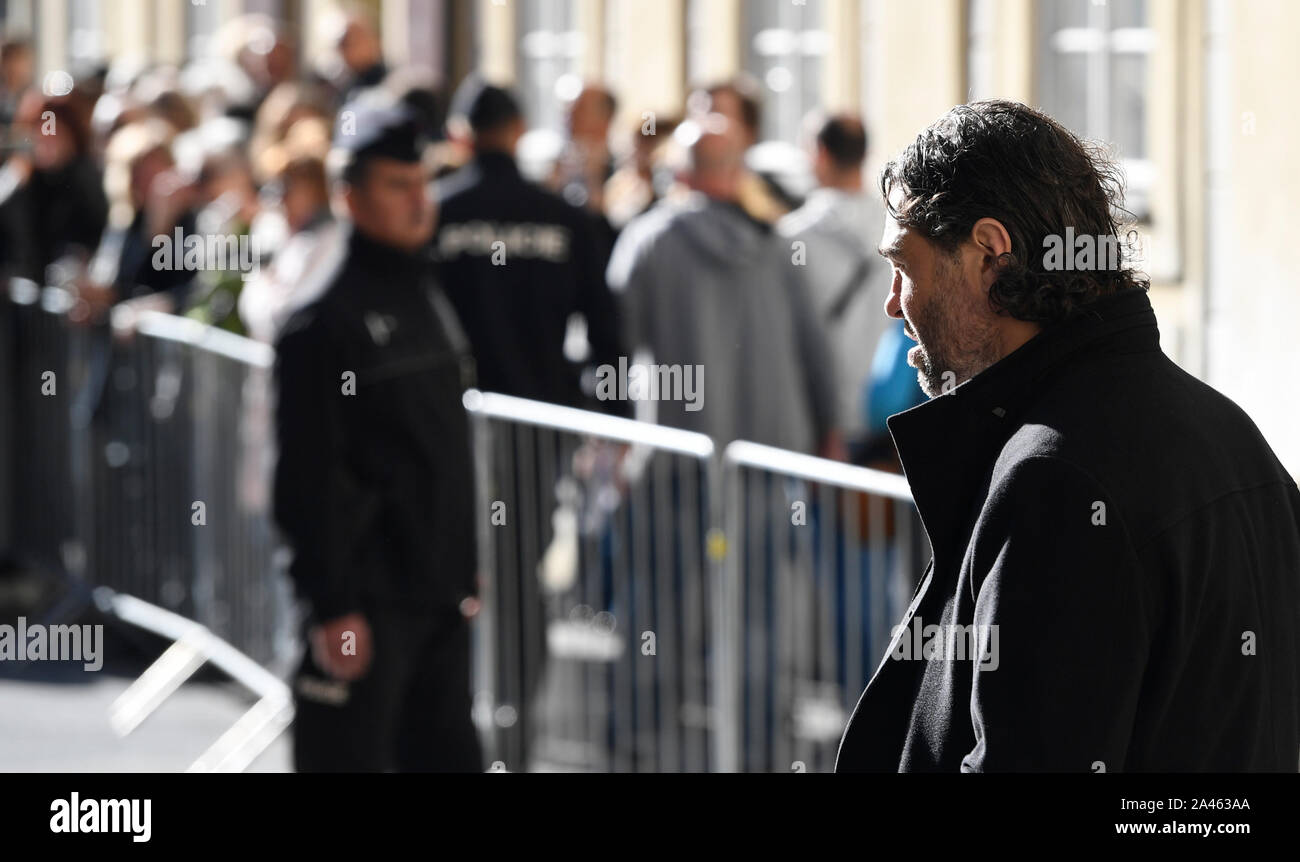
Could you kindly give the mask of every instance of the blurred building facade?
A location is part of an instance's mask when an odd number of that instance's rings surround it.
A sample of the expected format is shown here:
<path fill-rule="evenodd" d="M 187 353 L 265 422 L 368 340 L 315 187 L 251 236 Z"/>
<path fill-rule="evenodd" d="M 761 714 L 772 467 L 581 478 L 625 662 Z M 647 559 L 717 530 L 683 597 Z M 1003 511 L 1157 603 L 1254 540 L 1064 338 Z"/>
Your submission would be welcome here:
<path fill-rule="evenodd" d="M 1300 75 L 1300 7 L 1289 0 L 369 0 L 361 3 L 379 23 L 388 64 L 420 66 L 448 87 L 472 70 L 518 87 L 533 125 L 558 129 L 563 117 L 557 82 L 599 80 L 620 96 L 619 119 L 624 129 L 643 123 L 646 112 L 680 113 L 689 87 L 748 71 L 763 85 L 765 138 L 796 143 L 802 116 L 813 107 L 861 110 L 870 128 L 872 171 L 956 102 L 1001 96 L 1040 106 L 1083 135 L 1109 142 L 1122 161 L 1129 181 L 1128 207 L 1137 217 L 1165 349 L 1184 367 L 1221 389 L 1251 414 L 1293 474 L 1300 474 L 1300 398 L 1295 398 L 1300 298 L 1287 262 L 1300 187 L 1300 172 L 1285 169 L 1300 123 L 1292 104 Z M 243 13 L 264 13 L 280 21 L 299 45 L 299 64 L 327 63 L 332 50 L 322 23 L 335 6 L 332 0 L 0 0 L 6 34 L 31 33 L 40 75 L 110 58 L 179 63 L 203 50 L 223 23 Z"/>

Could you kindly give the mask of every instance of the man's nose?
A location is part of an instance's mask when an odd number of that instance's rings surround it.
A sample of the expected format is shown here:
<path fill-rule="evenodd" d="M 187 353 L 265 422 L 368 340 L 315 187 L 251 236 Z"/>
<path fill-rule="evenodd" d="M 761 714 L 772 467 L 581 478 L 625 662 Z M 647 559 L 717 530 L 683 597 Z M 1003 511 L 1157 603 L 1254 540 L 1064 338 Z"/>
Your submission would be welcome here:
<path fill-rule="evenodd" d="M 902 318 L 901 303 L 900 278 L 895 274 L 884 306 L 884 310 L 887 316 L 893 318 Z"/>

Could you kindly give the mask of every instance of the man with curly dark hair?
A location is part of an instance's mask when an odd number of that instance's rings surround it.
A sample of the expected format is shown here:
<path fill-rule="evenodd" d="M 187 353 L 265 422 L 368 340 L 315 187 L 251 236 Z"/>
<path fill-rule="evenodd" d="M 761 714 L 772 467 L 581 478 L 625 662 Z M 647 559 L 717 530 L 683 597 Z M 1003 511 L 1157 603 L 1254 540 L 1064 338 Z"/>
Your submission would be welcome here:
<path fill-rule="evenodd" d="M 1121 233 L 1122 178 L 1109 160 L 1050 118 L 1021 104 L 993 100 L 953 108 L 885 167 L 879 184 L 889 212 L 880 250 L 894 270 L 886 309 L 918 343 L 908 356 L 931 400 L 888 421 L 934 553 L 887 653 L 862 695 L 841 741 L 836 771 L 1296 771 L 1300 752 L 1300 492 L 1250 419 L 1234 403 L 1180 369 L 1162 353 L 1145 279 L 1132 268 Z"/>

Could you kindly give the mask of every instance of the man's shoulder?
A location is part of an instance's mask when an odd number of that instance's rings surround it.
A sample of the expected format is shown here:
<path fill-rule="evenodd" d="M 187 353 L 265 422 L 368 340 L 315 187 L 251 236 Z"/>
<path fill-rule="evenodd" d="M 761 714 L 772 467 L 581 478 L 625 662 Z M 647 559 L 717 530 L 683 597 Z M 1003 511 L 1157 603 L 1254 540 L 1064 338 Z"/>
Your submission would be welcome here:
<path fill-rule="evenodd" d="M 330 339 L 330 326 L 328 320 L 328 313 L 322 306 L 323 296 L 294 310 L 277 333 L 274 345 L 278 357 L 285 357 L 314 345 L 322 344 Z"/>
<path fill-rule="evenodd" d="M 1099 374 L 1059 384 L 1027 411 L 1000 451 L 991 473 L 992 488 L 1030 472 L 1064 471 L 1078 475 L 1142 525 L 1135 530 L 1135 539 L 1169 523 L 1172 516 L 1212 505 L 1235 493 L 1290 480 L 1288 475 L 1251 418 L 1229 398 L 1188 373 L 1160 354 L 1130 367 L 1126 376 Z"/>
<path fill-rule="evenodd" d="M 658 219 L 648 221 L 648 226 L 656 232 L 675 237 L 699 236 L 704 237 L 716 237 L 720 235 L 742 243 L 750 243 L 762 239 L 771 239 L 775 234 L 773 226 L 761 223 L 745 213 L 739 205 L 709 199 L 700 194 L 696 193 L 679 199 L 665 200 L 643 218 L 654 216 Z"/>
<path fill-rule="evenodd" d="M 797 209 L 780 218 L 776 224 L 776 230 L 780 235 L 790 238 L 801 238 L 811 233 L 815 233 L 825 228 L 830 216 L 829 210 L 825 206 L 810 200 Z"/>
<path fill-rule="evenodd" d="M 620 233 L 618 243 L 624 246 L 644 247 L 655 243 L 666 235 L 688 229 L 688 223 L 685 219 L 691 208 L 683 202 L 664 199 L 658 202 L 645 212 L 631 220 Z"/>
<path fill-rule="evenodd" d="M 791 238 L 806 238 L 815 236 L 841 240 L 868 250 L 873 249 L 883 227 L 883 210 L 867 193 L 850 193 L 819 190 L 813 193 L 802 206 L 777 221 L 777 231 L 783 236 Z"/>
<path fill-rule="evenodd" d="M 351 272 L 345 261 L 318 295 L 294 309 L 287 318 L 276 339 L 275 347 L 278 352 L 314 345 L 323 345 L 343 337 L 350 317 L 346 286 L 349 279 L 356 277 L 356 272 Z"/>
<path fill-rule="evenodd" d="M 1103 355 L 1067 368 L 1044 383 L 1043 393 L 1024 414 L 1028 427 L 1014 440 L 1023 444 L 1048 442 L 1078 457 L 1101 452 L 1134 452 L 1150 446 L 1161 446 L 1168 455 L 1186 457 L 1208 454 L 1232 440 L 1244 445 L 1230 447 L 1238 451 L 1260 448 L 1264 442 L 1257 427 L 1244 410 L 1227 396 L 1183 369 L 1158 349 L 1147 352 Z"/>
<path fill-rule="evenodd" d="M 1077 446 L 1075 431 L 1061 424 L 1036 416 L 1037 421 L 1025 421 L 1016 428 L 998 454 L 991 473 L 990 486 L 994 489 L 1029 474 L 1046 475 L 1051 473 L 1076 471 L 1091 479 L 1101 466 L 1101 459 L 1096 458 L 1090 446 Z"/>
<path fill-rule="evenodd" d="M 440 209 L 440 221 L 481 220 L 510 223 L 519 222 L 537 222 L 575 226 L 583 223 L 584 213 L 582 209 L 566 201 L 563 197 L 520 175 L 491 178 L 471 164 L 436 183 L 434 194 Z"/>
<path fill-rule="evenodd" d="M 665 200 L 645 214 L 637 221 L 644 235 L 649 236 L 689 232 L 696 223 L 707 218 L 704 205 L 699 200 L 688 199 L 684 200 Z"/>
<path fill-rule="evenodd" d="M 522 211 L 533 214 L 528 220 L 556 224 L 583 231 L 589 230 L 592 222 L 586 210 L 565 199 L 562 195 L 535 182 L 521 177 L 518 185 L 514 193 Z"/>
<path fill-rule="evenodd" d="M 433 181 L 430 188 L 432 198 L 437 201 L 440 208 L 456 204 L 475 191 L 484 179 L 480 170 L 471 162 Z"/>

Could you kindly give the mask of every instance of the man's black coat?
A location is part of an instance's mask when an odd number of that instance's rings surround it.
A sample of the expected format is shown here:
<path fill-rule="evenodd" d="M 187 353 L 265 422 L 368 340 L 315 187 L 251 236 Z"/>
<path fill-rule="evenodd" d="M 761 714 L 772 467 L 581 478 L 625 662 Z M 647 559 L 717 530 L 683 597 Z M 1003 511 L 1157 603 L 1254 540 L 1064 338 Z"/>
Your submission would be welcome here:
<path fill-rule="evenodd" d="M 347 256 L 327 291 L 290 317 L 277 343 L 276 378 L 279 395 L 276 423 L 279 452 L 275 480 L 275 518 L 294 551 L 289 573 L 317 621 L 326 621 L 379 604 L 458 619 L 460 600 L 475 593 L 474 490 L 468 424 L 461 396 L 473 373 L 454 312 L 433 281 L 431 260 L 382 245 L 352 230 Z"/>
<path fill-rule="evenodd" d="M 1300 738 L 1300 493 L 1247 415 L 1229 400 L 1181 370 L 1160 351 L 1155 316 L 1144 290 L 1133 289 L 1099 300 L 1073 319 L 1046 330 L 1015 352 L 947 394 L 892 418 L 889 424 L 933 548 L 933 557 L 887 654 L 862 696 L 841 741 L 836 771 L 1297 771 Z M 984 640 L 983 670 L 954 649 L 941 650 L 950 629 L 924 630 L 932 624 L 969 626 Z"/>

